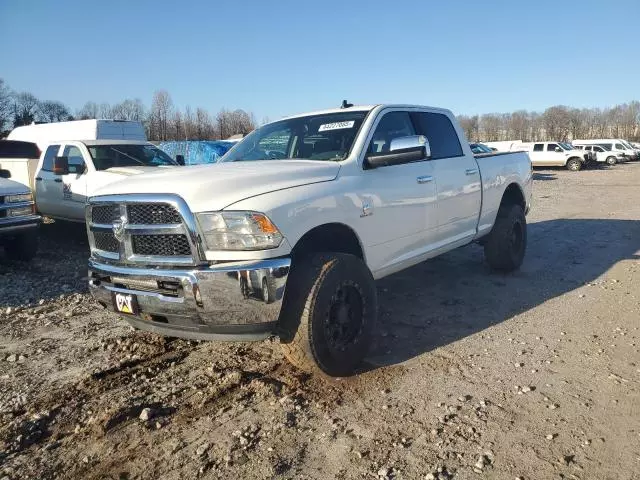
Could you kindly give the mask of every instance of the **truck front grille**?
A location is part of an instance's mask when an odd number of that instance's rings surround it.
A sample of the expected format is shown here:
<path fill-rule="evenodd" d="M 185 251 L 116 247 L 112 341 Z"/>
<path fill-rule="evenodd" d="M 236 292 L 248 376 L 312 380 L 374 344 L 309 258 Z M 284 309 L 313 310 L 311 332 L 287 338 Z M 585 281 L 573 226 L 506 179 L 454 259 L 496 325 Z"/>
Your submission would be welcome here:
<path fill-rule="evenodd" d="M 174 256 L 183 256 L 191 254 L 189 243 L 186 235 L 182 234 L 176 235 L 172 234 L 166 235 L 132 235 L 133 253 L 137 255 L 151 255 Z"/>
<path fill-rule="evenodd" d="M 139 225 L 170 224 L 178 224 L 183 223 L 179 213 L 172 205 L 160 204 L 144 203 L 146 204 L 132 204 L 127 206 L 127 212 L 129 223 Z"/>
<path fill-rule="evenodd" d="M 119 250 L 119 243 L 115 237 L 112 232 L 93 232 L 95 247 L 100 250 L 113 253 L 117 253 Z"/>
<path fill-rule="evenodd" d="M 92 256 L 105 259 L 112 263 L 127 265 L 195 265 L 203 259 L 195 227 L 195 218 L 181 198 L 173 195 L 114 195 L 92 198 L 87 208 L 88 230 Z"/>
<path fill-rule="evenodd" d="M 96 224 L 111 224 L 120 217 L 120 210 L 118 205 L 106 205 L 104 206 L 99 206 L 93 207 L 92 212 L 92 217 L 91 221 Z"/>

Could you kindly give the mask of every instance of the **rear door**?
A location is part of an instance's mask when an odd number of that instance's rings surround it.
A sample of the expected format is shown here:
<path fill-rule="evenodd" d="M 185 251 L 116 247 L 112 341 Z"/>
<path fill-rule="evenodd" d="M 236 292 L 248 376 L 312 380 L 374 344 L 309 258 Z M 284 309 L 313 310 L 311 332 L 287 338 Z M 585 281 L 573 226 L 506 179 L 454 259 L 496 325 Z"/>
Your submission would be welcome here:
<path fill-rule="evenodd" d="M 431 150 L 430 162 L 433 167 L 437 193 L 438 243 L 449 244 L 473 236 L 476 232 L 481 202 L 481 181 L 479 168 L 473 154 L 465 155 L 455 128 L 451 120 L 446 114 L 438 112 L 413 112 L 412 117 L 418 133 L 427 137 Z"/>
<path fill-rule="evenodd" d="M 545 143 L 534 143 L 529 154 L 531 162 L 533 166 L 546 166 L 545 159 Z"/>
<path fill-rule="evenodd" d="M 57 176 L 53 174 L 53 165 L 55 157 L 58 156 L 61 144 L 53 144 L 48 146 L 45 152 L 40 170 L 36 172 L 35 183 L 36 206 L 39 212 L 44 215 L 53 216 L 57 216 L 63 196 L 62 180 Z"/>

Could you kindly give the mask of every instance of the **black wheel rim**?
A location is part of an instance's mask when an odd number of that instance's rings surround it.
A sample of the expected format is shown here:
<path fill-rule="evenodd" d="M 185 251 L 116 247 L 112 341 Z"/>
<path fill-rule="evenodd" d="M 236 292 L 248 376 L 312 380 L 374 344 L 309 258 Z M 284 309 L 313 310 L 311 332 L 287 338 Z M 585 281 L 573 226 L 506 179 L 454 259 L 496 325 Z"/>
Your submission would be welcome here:
<path fill-rule="evenodd" d="M 513 226 L 510 237 L 510 247 L 511 253 L 515 256 L 520 255 L 522 249 L 524 236 L 523 227 L 520 221 L 516 221 Z"/>
<path fill-rule="evenodd" d="M 325 335 L 329 346 L 335 350 L 342 351 L 356 342 L 362 328 L 363 322 L 363 303 L 361 295 L 358 289 L 351 285 L 342 285 L 336 291 L 331 300 L 331 304 L 326 316 L 325 327 Z"/>

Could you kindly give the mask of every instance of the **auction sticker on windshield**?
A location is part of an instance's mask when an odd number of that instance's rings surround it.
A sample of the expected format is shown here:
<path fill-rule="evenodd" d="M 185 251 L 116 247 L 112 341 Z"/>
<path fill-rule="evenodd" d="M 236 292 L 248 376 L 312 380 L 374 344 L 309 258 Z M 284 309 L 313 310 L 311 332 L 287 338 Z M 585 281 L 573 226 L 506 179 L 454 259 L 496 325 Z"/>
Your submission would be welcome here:
<path fill-rule="evenodd" d="M 329 130 L 346 129 L 354 127 L 355 121 L 345 121 L 343 122 L 338 122 L 326 124 L 321 125 L 318 130 L 318 132 L 329 131 Z"/>

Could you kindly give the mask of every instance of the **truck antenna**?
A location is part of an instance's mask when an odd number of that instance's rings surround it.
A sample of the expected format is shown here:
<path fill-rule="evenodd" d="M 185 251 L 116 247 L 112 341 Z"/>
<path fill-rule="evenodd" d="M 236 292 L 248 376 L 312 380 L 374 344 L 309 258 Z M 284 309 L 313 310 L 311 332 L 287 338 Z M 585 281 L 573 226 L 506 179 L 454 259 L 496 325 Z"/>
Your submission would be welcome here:
<path fill-rule="evenodd" d="M 353 105 L 352 103 L 348 103 L 347 100 L 343 100 L 342 102 L 341 109 L 345 109 L 348 108 L 353 107 Z"/>

